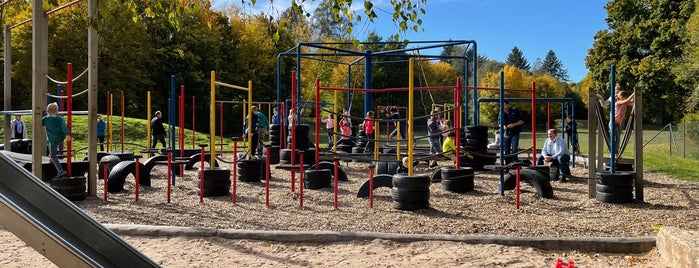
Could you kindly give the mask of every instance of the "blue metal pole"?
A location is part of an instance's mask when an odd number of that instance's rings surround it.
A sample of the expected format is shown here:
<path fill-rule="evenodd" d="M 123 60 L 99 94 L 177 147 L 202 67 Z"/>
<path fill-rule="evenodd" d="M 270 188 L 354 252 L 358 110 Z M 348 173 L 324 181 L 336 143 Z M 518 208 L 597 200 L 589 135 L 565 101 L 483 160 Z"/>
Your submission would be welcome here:
<path fill-rule="evenodd" d="M 610 152 L 610 174 L 615 174 L 615 164 L 616 144 L 619 142 L 615 140 L 616 131 L 614 126 L 616 125 L 614 114 L 615 116 L 615 102 L 616 104 L 615 96 L 616 92 L 615 91 L 615 65 L 611 65 L 610 72 L 610 97 L 611 101 L 610 108 Z"/>
<path fill-rule="evenodd" d="M 500 86 L 499 119 L 500 117 L 499 124 L 500 146 L 500 166 L 505 166 L 505 160 L 504 156 L 505 152 L 504 145 L 505 144 L 504 139 L 504 124 L 505 120 L 504 101 L 503 96 L 504 98 L 504 71 L 500 71 Z M 500 186 L 499 188 L 501 196 L 504 196 L 504 169 L 500 168 Z"/>
<path fill-rule="evenodd" d="M 372 88 L 372 51 L 368 50 L 367 49 L 365 59 L 365 78 L 364 89 L 368 90 Z M 363 115 L 372 110 L 372 95 L 368 92 L 364 94 L 364 111 Z"/>

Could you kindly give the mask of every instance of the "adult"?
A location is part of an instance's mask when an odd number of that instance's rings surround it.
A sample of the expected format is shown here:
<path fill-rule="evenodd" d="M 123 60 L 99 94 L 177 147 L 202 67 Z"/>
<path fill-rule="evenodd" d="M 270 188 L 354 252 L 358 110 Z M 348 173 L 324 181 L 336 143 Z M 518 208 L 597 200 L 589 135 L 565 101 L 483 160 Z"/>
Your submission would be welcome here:
<path fill-rule="evenodd" d="M 158 141 L 160 141 L 164 149 L 166 146 L 165 138 L 166 134 L 162 121 L 162 114 L 160 111 L 156 111 L 154 115 L 154 117 L 151 121 L 151 133 L 153 138 L 151 146 L 152 149 L 155 149 L 156 146 Z"/>
<path fill-rule="evenodd" d="M 104 151 L 104 144 L 105 136 L 106 124 L 102 119 L 102 118 L 101 114 L 97 114 L 97 137 L 100 147 L 100 151 Z"/>
<path fill-rule="evenodd" d="M 400 122 L 400 114 L 397 107 L 393 106 L 390 110 L 390 114 L 388 118 L 386 119 L 393 120 L 394 122 L 395 129 L 391 132 L 389 136 L 392 138 L 398 136 L 398 133 L 400 133 L 401 140 L 406 138 L 406 126 L 407 122 Z"/>
<path fill-rule="evenodd" d="M 571 115 L 567 116 L 565 120 L 566 124 L 565 125 L 565 129 L 564 129 L 570 140 L 570 142 L 572 146 L 572 150 L 577 154 L 581 153 L 580 152 L 578 139 L 577 124 L 574 120 L 573 122 Z"/>
<path fill-rule="evenodd" d="M 264 147 L 264 140 L 266 136 L 268 129 L 269 122 L 266 116 L 254 106 L 251 107 L 256 110 L 255 114 L 256 113 L 258 120 L 257 130 L 258 132 L 258 137 L 259 145 L 257 149 L 259 154 L 261 155 Z"/>
<path fill-rule="evenodd" d="M 555 129 L 549 129 L 547 132 L 547 138 L 544 143 L 541 153 L 537 159 L 537 165 L 544 165 L 544 163 L 549 163 L 558 166 L 559 172 L 561 175 L 559 181 L 566 181 L 566 176 L 570 178 L 571 174 L 569 168 L 570 156 L 567 149 L 567 145 L 564 139 L 557 136 Z"/>
<path fill-rule="evenodd" d="M 15 120 L 14 118 L 11 122 L 11 139 L 26 139 L 27 137 L 26 124 L 22 121 L 21 116 L 22 115 L 15 115 Z"/>
<path fill-rule="evenodd" d="M 512 156 L 505 157 L 505 162 L 508 164 L 514 162 L 519 162 L 518 156 L 516 154 L 519 149 L 519 142 L 521 129 L 524 122 L 520 113 L 518 109 L 509 105 L 509 101 L 504 101 L 504 120 L 502 123 L 502 128 L 504 129 L 503 138 L 503 142 L 505 154 Z"/>
<path fill-rule="evenodd" d="M 620 131 L 620 124 L 624 121 L 626 112 L 626 107 L 633 103 L 634 99 L 634 94 L 629 95 L 628 93 L 622 90 L 621 86 L 618 83 L 615 88 L 615 98 L 614 107 L 615 111 L 613 121 L 610 117 L 609 126 L 610 130 L 613 129 L 615 134 L 612 138 L 611 142 L 615 147 L 613 148 L 618 148 L 619 144 Z M 602 102 L 602 104 L 605 108 L 609 107 L 612 101 L 611 96 L 607 100 Z M 597 94 L 598 99 L 601 101 L 603 99 L 601 95 Z"/>
<path fill-rule="evenodd" d="M 252 106 L 250 113 L 246 119 L 244 123 L 244 128 L 246 137 L 249 137 L 249 145 L 248 143 L 250 155 L 256 155 L 259 142 L 258 119 L 256 106 Z M 250 125 L 248 125 L 248 119 L 250 119 Z"/>
<path fill-rule="evenodd" d="M 430 117 L 427 122 L 428 132 L 428 139 L 430 147 L 430 154 L 442 154 L 442 147 L 440 143 L 441 130 L 439 121 L 438 114 L 432 113 Z M 438 165 L 436 160 L 431 160 L 429 166 L 434 167 Z"/>

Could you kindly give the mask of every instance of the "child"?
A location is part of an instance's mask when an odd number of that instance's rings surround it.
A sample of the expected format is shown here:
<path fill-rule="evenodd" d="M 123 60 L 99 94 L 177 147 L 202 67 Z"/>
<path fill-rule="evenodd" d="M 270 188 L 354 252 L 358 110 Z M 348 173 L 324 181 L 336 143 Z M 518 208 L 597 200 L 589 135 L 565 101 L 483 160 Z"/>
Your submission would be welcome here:
<path fill-rule="evenodd" d="M 57 169 L 57 174 L 54 179 L 62 178 L 66 173 L 61 164 L 58 158 L 59 148 L 62 144 L 64 140 L 69 141 L 71 140 L 70 134 L 64 119 L 60 116 L 58 116 L 58 106 L 55 101 L 47 106 L 47 115 L 42 118 L 42 124 L 46 130 L 51 161 Z"/>
<path fill-rule="evenodd" d="M 373 142 L 374 136 L 375 125 L 374 118 L 374 112 L 372 111 L 368 111 L 366 115 L 366 117 L 363 123 L 362 124 L 364 127 L 365 133 L 368 139 L 364 152 L 369 153 L 373 152 L 374 146 L 374 140 Z"/>
<path fill-rule="evenodd" d="M 498 149 L 500 145 L 500 138 L 499 131 L 495 131 L 494 134 L 494 141 L 490 143 L 487 145 L 487 149 L 492 149 L 490 150 Z"/>
<path fill-rule="evenodd" d="M 328 146 L 330 147 L 334 143 L 333 140 L 334 123 L 335 124 L 332 113 L 327 115 L 329 116 L 325 119 L 322 119 L 322 123 L 325 123 L 326 125 L 326 131 L 328 135 Z"/>
<path fill-rule="evenodd" d="M 403 157 L 402 159 L 401 166 L 400 164 L 396 170 L 396 174 L 401 174 L 401 173 L 405 174 L 409 173 L 409 166 L 408 168 L 409 162 L 409 158 L 407 157 Z"/>
<path fill-rule="evenodd" d="M 451 159 L 455 159 L 456 148 L 454 140 L 455 140 L 456 135 L 454 131 L 450 131 L 442 146 L 443 154 Z"/>
<path fill-rule="evenodd" d="M 104 144 L 105 136 L 106 124 L 102 119 L 102 118 L 101 114 L 97 114 L 97 136 L 100 147 L 100 151 L 104 151 Z"/>

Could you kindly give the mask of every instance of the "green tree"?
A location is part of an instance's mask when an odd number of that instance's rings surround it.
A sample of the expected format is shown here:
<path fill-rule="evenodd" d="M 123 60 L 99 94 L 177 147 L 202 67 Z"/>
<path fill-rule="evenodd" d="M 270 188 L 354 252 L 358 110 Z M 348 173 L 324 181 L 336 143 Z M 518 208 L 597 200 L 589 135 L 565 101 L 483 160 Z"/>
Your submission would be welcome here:
<path fill-rule="evenodd" d="M 659 124 L 665 124 L 679 120 L 684 112 L 683 105 L 691 90 L 679 83 L 677 77 L 671 70 L 681 59 L 683 46 L 687 41 L 686 29 L 685 25 L 695 8 L 694 1 L 690 0 L 613 0 L 604 5 L 608 14 L 607 23 L 609 29 L 596 33 L 593 46 L 586 58 L 586 65 L 592 74 L 592 89 L 604 95 L 608 95 L 609 89 L 610 66 L 615 64 L 617 73 L 616 80 L 625 89 L 630 90 L 636 85 L 644 90 L 643 98 L 644 104 L 644 121 Z"/>
<path fill-rule="evenodd" d="M 549 50 L 542 64 L 541 68 L 545 73 L 550 75 L 556 78 L 561 81 L 568 81 L 569 79 L 567 71 L 563 66 L 562 62 L 559 60 L 553 50 Z"/>
<path fill-rule="evenodd" d="M 525 71 L 529 71 L 530 67 L 530 66 L 527 60 L 524 56 L 522 51 L 515 46 L 507 57 L 505 64 L 508 65 L 516 67 L 518 69 Z"/>
<path fill-rule="evenodd" d="M 314 29 L 316 40 L 319 40 L 325 37 L 336 39 L 340 39 L 352 33 L 347 31 L 349 24 L 348 18 L 340 16 L 341 14 L 335 10 L 339 7 L 335 3 L 323 1 L 319 3 L 319 4 L 314 10 L 312 18 L 312 29 Z"/>

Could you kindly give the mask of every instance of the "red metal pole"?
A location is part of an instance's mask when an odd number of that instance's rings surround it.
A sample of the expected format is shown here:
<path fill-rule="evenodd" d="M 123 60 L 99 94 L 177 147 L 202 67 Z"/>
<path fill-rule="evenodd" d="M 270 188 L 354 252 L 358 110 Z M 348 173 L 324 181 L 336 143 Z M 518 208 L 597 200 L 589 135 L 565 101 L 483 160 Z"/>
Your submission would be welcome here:
<path fill-rule="evenodd" d="M 124 150 L 124 139 L 125 135 L 124 130 L 124 115 L 125 117 L 124 108 L 124 94 L 122 90 L 120 94 L 121 98 L 121 151 L 123 154 Z"/>
<path fill-rule="evenodd" d="M 320 148 L 319 143 L 320 145 L 320 122 L 322 122 L 320 116 L 320 80 L 316 78 L 315 85 L 316 90 L 315 107 L 315 119 L 316 117 L 315 131 L 316 135 L 315 136 L 315 162 L 316 170 L 320 169 L 319 168 L 319 161 L 320 157 L 319 156 Z M 337 187 L 335 187 L 335 191 L 337 191 Z M 337 208 L 337 206 L 334 207 Z"/>
<path fill-rule="evenodd" d="M 303 207 L 303 198 L 304 178 L 304 169 L 303 165 L 304 161 L 304 154 L 299 154 L 300 161 L 299 170 L 299 183 L 300 203 L 300 207 Z"/>
<path fill-rule="evenodd" d="M 171 199 L 171 184 L 172 172 L 171 168 L 172 156 L 172 152 L 170 151 L 168 151 L 167 178 L 167 203 L 170 203 Z"/>
<path fill-rule="evenodd" d="M 536 163 L 537 156 L 536 155 L 536 126 L 536 87 L 535 82 L 532 82 L 531 98 L 532 100 L 532 136 L 532 163 Z"/>
<path fill-rule="evenodd" d="M 456 134 L 454 143 L 456 147 L 455 158 L 455 165 L 458 170 L 460 167 L 460 141 L 461 117 L 461 113 L 460 104 L 461 102 L 460 97 L 462 86 L 461 78 L 457 76 L 457 87 L 454 95 L 455 103 L 454 123 L 453 125 L 455 129 L 455 134 Z"/>
<path fill-rule="evenodd" d="M 233 139 L 233 178 L 232 185 L 233 183 L 232 197 L 232 201 L 234 205 L 236 202 L 236 190 L 237 182 L 236 184 L 237 178 L 237 139 Z"/>
<path fill-rule="evenodd" d="M 369 189 L 370 189 L 369 194 L 369 207 L 372 208 L 373 208 L 373 181 L 374 183 L 373 168 L 371 167 L 369 168 L 370 172 L 370 177 L 369 184 L 370 182 Z"/>
<path fill-rule="evenodd" d="M 521 167 L 520 166 L 516 166 L 516 187 L 515 191 L 516 195 L 516 209 L 519 209 L 520 205 L 520 171 Z"/>
<path fill-rule="evenodd" d="M 112 113 L 111 106 L 111 100 L 112 96 L 110 92 L 106 92 L 107 98 L 106 103 L 107 111 L 106 111 L 109 127 L 109 136 L 107 139 L 107 152 L 109 152 L 111 148 L 111 117 Z"/>
<path fill-rule="evenodd" d="M 179 121 L 180 125 L 180 156 L 184 158 L 184 142 L 185 136 L 184 134 L 185 130 L 184 120 L 185 114 L 184 110 L 185 106 L 184 104 L 185 102 L 185 86 L 181 84 L 180 103 L 179 113 L 180 119 Z M 180 165 L 181 169 L 180 170 L 180 174 L 184 174 L 184 166 Z"/>
<path fill-rule="evenodd" d="M 107 201 L 108 199 L 108 162 L 106 162 L 105 161 L 103 170 L 104 170 L 103 174 L 104 182 L 104 201 Z"/>
<path fill-rule="evenodd" d="M 200 203 L 203 203 L 203 196 L 204 186 L 205 177 L 204 179 L 205 159 L 205 151 L 204 146 L 201 146 L 201 155 L 200 174 L 200 185 L 199 183 L 200 191 Z M 213 166 L 212 164 L 212 168 L 213 170 Z"/>
<path fill-rule="evenodd" d="M 280 141 L 280 148 L 286 148 L 286 141 L 285 137 L 287 136 L 286 127 L 286 117 L 285 104 L 283 101 L 280 105 L 281 109 L 280 114 L 280 136 L 279 134 Z"/>
<path fill-rule="evenodd" d="M 66 91 L 68 109 L 67 110 L 67 126 L 69 130 L 69 134 L 72 130 L 72 109 L 73 111 L 72 102 L 72 85 L 73 87 L 72 78 L 72 64 L 68 62 L 67 69 L 67 93 Z M 72 177 L 72 136 L 71 139 L 67 140 L 67 160 L 66 158 L 67 173 L 68 177 Z"/>
<path fill-rule="evenodd" d="M 138 202 L 139 200 L 140 181 L 140 177 L 139 173 L 140 169 L 139 164 L 139 157 L 135 157 L 135 202 Z"/>
<path fill-rule="evenodd" d="M 266 186 L 265 184 L 266 192 L 266 206 L 269 207 L 269 197 L 270 177 L 270 169 L 268 168 L 270 165 L 270 156 L 269 158 L 270 152 L 270 147 L 267 147 L 266 149 L 266 153 L 267 157 L 265 159 L 266 163 L 265 167 L 266 179 Z"/>
<path fill-rule="evenodd" d="M 192 121 L 192 148 L 195 148 L 195 110 L 195 96 L 192 96 L 192 115 L 191 113 Z"/>
<path fill-rule="evenodd" d="M 219 122 L 220 127 L 219 132 L 220 146 L 220 150 L 223 151 L 223 102 L 219 102 L 219 118 L 220 124 Z"/>

